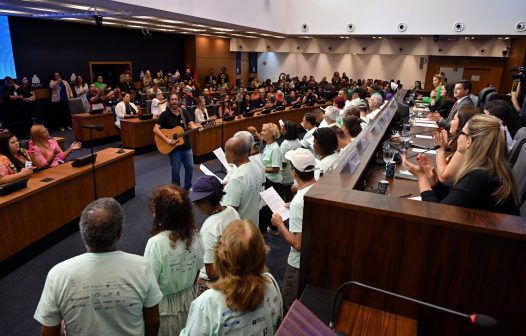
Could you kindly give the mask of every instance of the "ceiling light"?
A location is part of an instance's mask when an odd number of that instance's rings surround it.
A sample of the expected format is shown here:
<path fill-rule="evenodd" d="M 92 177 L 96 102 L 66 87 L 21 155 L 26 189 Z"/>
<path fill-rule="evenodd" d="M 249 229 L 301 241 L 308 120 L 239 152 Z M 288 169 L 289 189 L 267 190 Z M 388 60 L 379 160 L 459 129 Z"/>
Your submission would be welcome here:
<path fill-rule="evenodd" d="M 344 37 L 342 36 L 340 36 L 340 39 L 344 39 Z"/>
<path fill-rule="evenodd" d="M 185 28 L 181 27 L 173 27 L 175 28 L 187 30 L 187 31 L 198 32 L 206 31 L 206 29 L 189 28 L 183 27 Z"/>
<path fill-rule="evenodd" d="M 26 15 L 30 13 L 19 11 L 14 10 L 0 9 L 0 13 L 13 14 L 15 14 Z"/>
<path fill-rule="evenodd" d="M 372 39 L 376 39 L 375 35 L 374 37 L 373 35 Z"/>
<path fill-rule="evenodd" d="M 190 25 L 194 27 L 207 28 L 208 26 L 200 24 L 192 24 Z"/>
<path fill-rule="evenodd" d="M 219 31 L 228 32 L 235 31 L 235 29 L 225 28 L 214 27 L 210 27 L 210 29 Z"/>
<path fill-rule="evenodd" d="M 383 37 L 378 37 L 378 39 L 383 39 Z"/>
<path fill-rule="evenodd" d="M 299 36 L 299 38 L 306 39 L 312 39 L 312 37 L 308 36 Z"/>
<path fill-rule="evenodd" d="M 274 35 L 264 33 L 260 33 L 261 37 L 262 36 L 272 37 Z"/>
<path fill-rule="evenodd" d="M 504 40 L 509 40 L 511 38 L 509 37 L 505 37 Z"/>
<path fill-rule="evenodd" d="M 25 8 L 37 11 L 52 12 L 57 13 L 62 12 L 59 10 L 46 8 L 32 7 L 25 7 Z"/>
<path fill-rule="evenodd" d="M 257 32 L 248 31 L 244 33 L 253 34 L 257 34 Z"/>
<path fill-rule="evenodd" d="M 272 35 L 272 37 L 282 39 L 287 38 L 283 36 Z"/>

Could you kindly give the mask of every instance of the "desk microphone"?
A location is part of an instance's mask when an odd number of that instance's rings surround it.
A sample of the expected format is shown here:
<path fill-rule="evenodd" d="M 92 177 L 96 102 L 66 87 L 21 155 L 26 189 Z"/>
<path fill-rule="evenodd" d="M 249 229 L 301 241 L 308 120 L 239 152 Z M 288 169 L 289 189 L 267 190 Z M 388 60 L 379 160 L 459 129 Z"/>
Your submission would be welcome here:
<path fill-rule="evenodd" d="M 335 315 L 336 307 L 335 307 L 338 295 L 344 288 L 350 285 L 355 285 L 360 287 L 369 289 L 375 292 L 379 292 L 385 294 L 399 298 L 403 300 L 409 301 L 439 310 L 463 317 L 469 320 L 473 324 L 482 327 L 486 327 L 488 328 L 497 326 L 497 321 L 492 317 L 481 314 L 468 314 L 460 312 L 422 301 L 418 300 L 382 289 L 371 286 L 355 281 L 349 281 L 342 284 L 337 290 L 333 300 L 331 311 L 331 320 L 329 324 L 329 328 L 334 331 L 335 325 Z"/>
<path fill-rule="evenodd" d="M 100 131 L 104 130 L 104 126 L 99 124 L 87 124 L 80 127 L 88 129 L 94 129 L 98 131 Z"/>

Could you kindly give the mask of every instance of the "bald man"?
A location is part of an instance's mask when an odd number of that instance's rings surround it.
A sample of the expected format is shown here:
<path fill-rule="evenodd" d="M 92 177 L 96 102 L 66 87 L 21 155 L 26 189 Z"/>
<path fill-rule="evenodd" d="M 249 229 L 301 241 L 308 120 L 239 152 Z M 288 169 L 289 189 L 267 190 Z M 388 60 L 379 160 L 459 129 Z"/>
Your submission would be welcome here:
<path fill-rule="evenodd" d="M 250 140 L 252 136 L 249 132 L 248 135 L 238 132 L 225 143 L 225 155 L 228 162 L 236 165 L 238 167 L 231 176 L 224 190 L 226 194 L 223 198 L 222 204 L 226 206 L 232 206 L 237 210 L 241 219 L 246 219 L 252 221 L 258 228 L 259 222 L 259 209 L 260 195 L 265 179 L 263 170 L 254 162 L 250 161 L 249 156 L 252 144 Z"/>

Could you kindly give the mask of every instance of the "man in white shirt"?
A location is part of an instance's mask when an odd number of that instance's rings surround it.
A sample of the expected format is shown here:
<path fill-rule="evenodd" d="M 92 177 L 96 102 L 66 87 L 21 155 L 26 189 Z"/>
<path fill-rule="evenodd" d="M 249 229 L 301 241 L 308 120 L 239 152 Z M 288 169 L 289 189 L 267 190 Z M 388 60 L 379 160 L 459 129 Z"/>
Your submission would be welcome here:
<path fill-rule="evenodd" d="M 158 304 L 163 297 L 151 266 L 144 257 L 118 251 L 117 246 L 122 234 L 124 218 L 123 210 L 117 201 L 111 198 L 101 198 L 89 204 L 82 213 L 79 224 L 81 237 L 87 249 L 86 253 L 60 263 L 51 269 L 47 277 L 43 292 L 34 317 L 42 325 L 41 330 L 42 335 L 60 335 L 61 320 L 64 322 L 66 335 L 157 335 L 159 326 L 159 313 Z"/>
<path fill-rule="evenodd" d="M 364 120 L 366 124 L 369 124 L 376 116 L 380 111 L 383 103 L 383 99 L 381 95 L 377 94 L 372 94 L 369 100 L 369 110 L 372 112 L 367 113 L 367 115 L 361 120 Z"/>
<path fill-rule="evenodd" d="M 158 118 L 160 114 L 166 110 L 167 103 L 167 99 L 165 99 L 163 93 L 159 90 L 156 94 L 156 98 L 153 99 L 151 103 L 151 114 L 152 114 L 154 118 Z"/>
<path fill-rule="evenodd" d="M 265 176 L 261 167 L 257 164 L 249 159 L 249 155 L 252 147 L 253 139 L 251 134 L 246 131 L 240 131 L 225 143 L 225 155 L 228 162 L 237 166 L 237 168 L 231 176 L 225 188 L 225 195 L 222 200 L 222 204 L 231 206 L 238 211 L 240 218 L 249 220 L 257 226 L 259 225 L 259 213 L 260 193 L 265 180 Z"/>
<path fill-rule="evenodd" d="M 340 111 L 337 107 L 333 106 L 328 106 L 324 109 L 325 113 L 325 117 L 324 119 L 325 123 L 320 123 L 319 128 L 323 128 L 326 127 L 330 128 L 332 126 L 339 126 L 336 121 L 339 117 L 340 113 Z"/>
<path fill-rule="evenodd" d="M 306 148 L 312 151 L 313 151 L 311 144 L 313 140 L 313 133 L 316 131 L 317 127 L 316 115 L 312 113 L 306 113 L 303 118 L 302 122 L 301 123 L 302 127 L 307 131 L 303 138 L 301 142 L 302 147 Z"/>
<path fill-rule="evenodd" d="M 277 227 L 280 233 L 291 247 L 285 272 L 282 290 L 283 301 L 285 309 L 289 309 L 291 305 L 298 295 L 298 288 L 300 259 L 302 228 L 304 201 L 304 196 L 315 182 L 314 176 L 315 164 L 315 159 L 313 154 L 305 148 L 299 148 L 293 151 L 289 151 L 284 157 L 291 161 L 292 170 L 292 174 L 298 185 L 298 190 L 289 206 L 290 210 L 289 229 L 286 227 L 282 218 L 279 214 L 273 214 L 272 219 L 272 224 Z"/>

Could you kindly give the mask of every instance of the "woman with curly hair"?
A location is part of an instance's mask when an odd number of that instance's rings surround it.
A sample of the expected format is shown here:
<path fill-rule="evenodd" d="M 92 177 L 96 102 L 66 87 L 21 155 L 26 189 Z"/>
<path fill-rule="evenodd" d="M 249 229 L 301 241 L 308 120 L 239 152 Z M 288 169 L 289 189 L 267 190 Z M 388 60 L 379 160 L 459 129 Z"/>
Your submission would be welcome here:
<path fill-rule="evenodd" d="M 255 225 L 247 220 L 237 220 L 230 223 L 226 228 L 217 246 L 214 261 L 214 268 L 218 271 L 219 278 L 215 283 L 192 303 L 186 326 L 180 335 L 227 335 L 233 333 L 241 335 L 274 335 L 281 321 L 283 312 L 281 295 L 276 281 L 264 266 L 267 255 L 265 244 Z"/>
<path fill-rule="evenodd" d="M 161 185 L 154 190 L 151 197 L 149 206 L 153 216 L 153 226 L 151 232 L 152 237 L 148 240 L 144 254 L 145 258 L 149 260 L 154 270 L 160 288 L 163 294 L 163 298 L 159 304 L 160 322 L 159 335 L 178 335 L 185 324 L 191 303 L 196 297 L 194 285 L 200 270 L 203 266 L 203 256 L 204 252 L 200 235 L 197 231 L 192 211 L 192 206 L 186 191 L 175 185 Z"/>

